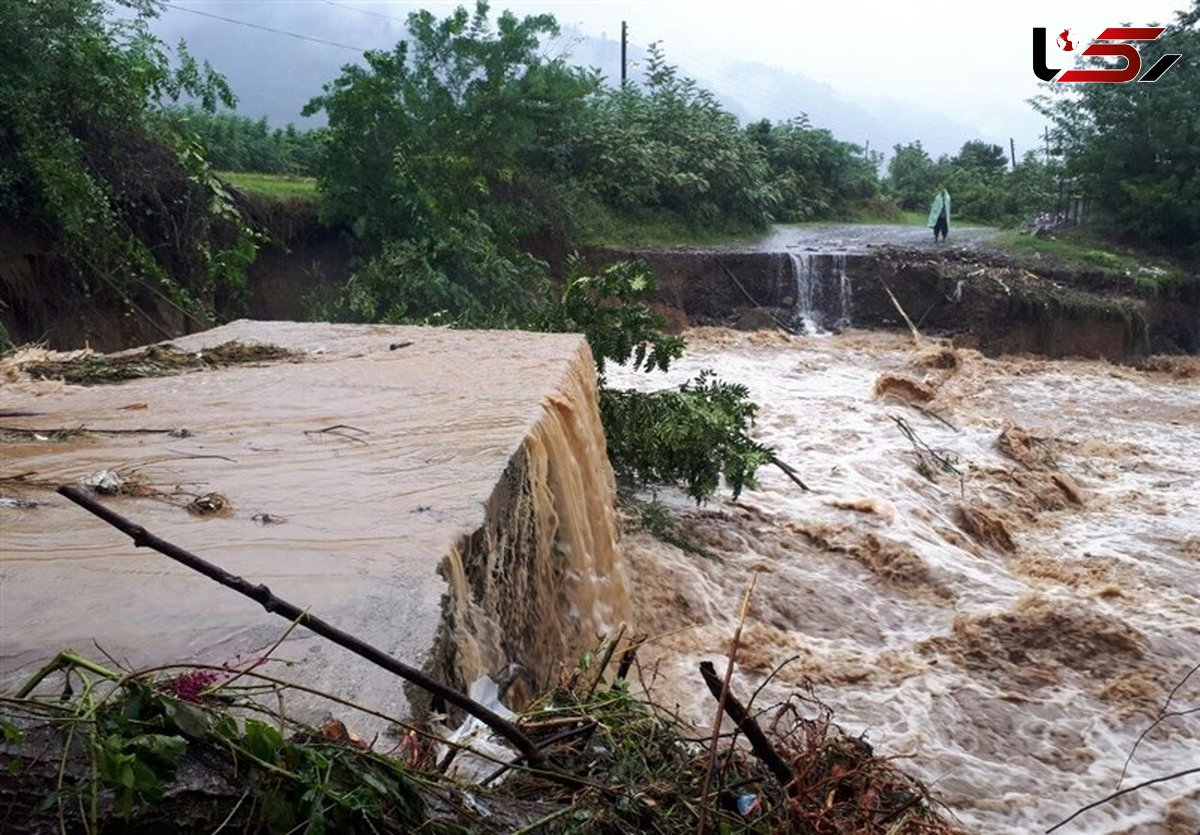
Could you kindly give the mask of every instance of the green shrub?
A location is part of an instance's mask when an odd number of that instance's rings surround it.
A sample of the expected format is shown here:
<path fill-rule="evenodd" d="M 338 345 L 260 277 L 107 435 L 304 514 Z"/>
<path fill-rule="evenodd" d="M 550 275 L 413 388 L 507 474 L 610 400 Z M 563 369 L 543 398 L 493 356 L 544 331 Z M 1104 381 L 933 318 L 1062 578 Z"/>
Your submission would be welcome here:
<path fill-rule="evenodd" d="M 680 357 L 684 348 L 684 339 L 664 333 L 665 321 L 643 303 L 644 297 L 656 288 L 653 276 L 642 262 L 619 262 L 590 271 L 576 254 L 568 260 L 567 276 L 559 284 L 545 279 L 542 284 L 542 300 L 529 322 L 531 329 L 552 332 L 577 332 L 586 334 L 601 380 L 608 360 L 624 365 L 633 359 L 633 369 L 666 371 L 671 361 Z"/>
<path fill-rule="evenodd" d="M 600 406 L 607 439 L 609 456 L 616 473 L 642 484 L 680 484 L 698 503 L 716 494 L 723 476 L 736 498 L 745 487 L 754 487 L 756 470 L 771 460 L 771 451 L 748 436 L 758 406 L 748 399 L 748 390 L 742 385 L 718 381 L 711 372 L 702 372 L 697 378 L 677 388 L 653 392 L 605 389 L 601 393 Z"/>
<path fill-rule="evenodd" d="M 608 446 L 608 456 L 616 474 L 644 485 L 661 484 L 679 485 L 699 503 L 716 494 L 723 476 L 736 497 L 744 487 L 753 486 L 755 471 L 772 457 L 770 451 L 747 436 L 757 409 L 744 386 L 720 382 L 709 371 L 679 388 L 653 392 L 603 388 L 605 363 L 611 361 L 645 371 L 665 370 L 684 353 L 684 340 L 664 333 L 665 321 L 648 309 L 643 300 L 655 287 L 651 273 L 639 262 L 618 262 L 590 272 L 581 259 L 572 256 L 567 277 L 560 285 L 543 284 L 543 297 L 529 324 L 535 329 L 556 332 L 581 332 L 588 338 L 601 380 L 600 409 Z"/>

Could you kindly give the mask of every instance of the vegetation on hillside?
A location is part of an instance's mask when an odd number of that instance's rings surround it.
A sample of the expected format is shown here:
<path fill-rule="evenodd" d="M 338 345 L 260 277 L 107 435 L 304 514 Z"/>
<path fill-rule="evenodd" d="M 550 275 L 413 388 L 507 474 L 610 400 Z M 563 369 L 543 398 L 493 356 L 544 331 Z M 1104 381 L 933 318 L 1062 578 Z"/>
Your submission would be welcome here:
<path fill-rule="evenodd" d="M 1061 168 L 1030 150 L 1015 168 L 1011 168 L 1007 153 L 1000 146 L 976 140 L 966 142 L 955 156 L 942 155 L 935 161 L 917 140 L 903 146 L 897 145 L 887 167 L 887 188 L 902 209 L 920 213 L 922 224 L 933 195 L 942 187 L 947 188 L 953 200 L 952 214 L 955 220 L 966 220 L 994 225 L 1014 225 L 1053 208 L 1057 197 L 1056 184 Z"/>
<path fill-rule="evenodd" d="M 267 174 L 313 176 L 316 172 L 316 166 L 322 150 L 321 130 L 301 130 L 290 124 L 283 128 L 271 128 L 265 117 L 255 119 L 232 112 L 211 112 L 191 104 L 183 107 L 167 107 L 158 117 L 177 134 L 192 136 L 201 147 L 210 166 L 218 170 Z"/>
<path fill-rule="evenodd" d="M 193 322 L 208 323 L 213 304 L 242 292 L 246 268 L 255 256 L 258 237 L 247 228 L 220 182 L 212 175 L 198 146 L 157 116 L 165 105 L 187 95 L 207 110 L 235 100 L 221 76 L 191 56 L 182 43 L 173 53 L 149 31 L 156 7 L 150 0 L 118 0 L 128 14 L 112 17 L 101 0 L 44 0 L 7 5 L 0 42 L 0 213 L 15 227 L 45 239 L 70 274 L 73 292 L 98 304 L 125 307 L 132 315 L 148 305 L 171 306 Z"/>
<path fill-rule="evenodd" d="M 1052 140 L 1065 161 L 1066 171 L 1080 193 L 1094 200 L 1103 211 L 1101 219 L 1108 233 L 1132 243 L 1180 252 L 1200 260 L 1200 94 L 1200 24 L 1200 0 L 1192 0 L 1189 9 L 1176 13 L 1176 19 L 1156 41 L 1138 44 L 1143 67 L 1150 68 L 1163 54 L 1180 54 L 1184 57 L 1154 84 L 1099 84 L 1059 85 L 1033 103 L 1053 124 Z"/>

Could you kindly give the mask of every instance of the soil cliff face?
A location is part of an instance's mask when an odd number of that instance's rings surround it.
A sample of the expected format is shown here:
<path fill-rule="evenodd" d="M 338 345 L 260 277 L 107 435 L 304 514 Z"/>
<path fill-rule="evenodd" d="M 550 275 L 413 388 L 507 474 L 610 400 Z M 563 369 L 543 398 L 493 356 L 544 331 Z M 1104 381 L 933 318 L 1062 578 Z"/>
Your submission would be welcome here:
<path fill-rule="evenodd" d="M 724 324 L 751 330 L 783 326 L 804 329 L 804 319 L 816 320 L 825 327 L 906 328 L 901 309 L 921 331 L 953 334 L 961 344 L 992 354 L 1031 352 L 1054 357 L 1075 356 L 1127 361 L 1152 353 L 1194 353 L 1200 350 L 1200 279 L 1195 278 L 1159 295 L 1096 281 L 1096 276 L 1051 273 L 1037 274 L 982 254 L 950 252 L 944 254 L 887 247 L 867 253 L 841 255 L 704 249 L 596 250 L 590 256 L 597 264 L 637 257 L 650 265 L 660 285 L 655 297 L 660 310 L 677 329 L 691 325 Z"/>
<path fill-rule="evenodd" d="M 659 284 L 654 303 L 675 331 L 691 325 L 726 324 L 746 329 L 785 328 L 906 327 L 897 303 L 921 330 L 955 335 L 961 343 L 993 355 L 1024 352 L 1130 361 L 1151 353 L 1195 353 L 1200 350 L 1200 278 L 1196 276 L 1158 292 L 1113 274 L 1072 272 L 1053 266 L 1032 272 L 999 255 L 973 246 L 939 250 L 872 243 L 838 255 L 810 247 L 595 249 L 586 254 L 594 264 L 637 258 L 649 263 Z M 71 282 L 66 265 L 35 234 L 0 227 L 0 320 L 13 342 L 46 341 L 51 348 L 70 349 L 89 344 L 98 350 L 114 350 L 204 329 L 209 323 L 192 321 L 150 292 L 116 301 L 82 295 Z M 221 302 L 219 316 L 301 320 L 311 318 L 314 301 L 350 277 L 357 255 L 349 232 L 323 225 L 311 200 L 279 201 L 239 195 L 238 203 L 250 222 L 269 236 L 248 272 L 246 298 Z"/>
<path fill-rule="evenodd" d="M 82 288 L 65 259 L 55 251 L 53 240 L 35 229 L 0 222 L 0 324 L 13 344 L 44 343 L 52 349 L 67 350 L 88 346 L 99 351 L 114 351 L 204 330 L 216 323 L 186 315 L 154 288 L 136 284 L 118 291 L 107 287 Z M 309 318 L 308 298 L 325 288 L 343 282 L 348 277 L 355 253 L 347 231 L 321 224 L 314 201 L 265 199 L 237 192 L 234 198 L 248 223 L 267 237 L 247 273 L 246 292 L 239 299 L 218 294 L 206 299 L 221 320 L 239 318 L 303 320 Z"/>

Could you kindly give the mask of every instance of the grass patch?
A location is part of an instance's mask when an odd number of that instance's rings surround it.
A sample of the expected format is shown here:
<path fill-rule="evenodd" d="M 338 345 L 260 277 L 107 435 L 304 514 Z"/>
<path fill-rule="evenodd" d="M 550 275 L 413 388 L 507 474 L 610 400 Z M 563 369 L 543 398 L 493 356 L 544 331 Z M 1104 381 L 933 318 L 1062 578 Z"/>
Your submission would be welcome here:
<path fill-rule="evenodd" d="M 907 211 L 900 208 L 893 198 L 878 196 L 878 197 L 859 200 L 850 202 L 836 219 L 843 222 L 869 224 L 883 224 L 913 226 L 924 226 L 926 221 L 926 214 L 918 211 Z"/>
<path fill-rule="evenodd" d="M 1185 279 L 1186 273 L 1179 265 L 1167 259 L 1119 247 L 1101 237 L 1090 227 L 1076 227 L 1047 235 L 1037 236 L 1013 230 L 1004 231 L 994 239 L 993 244 L 1019 260 L 1027 262 L 1049 260 L 1065 268 L 1081 272 L 1095 272 L 1125 278 L 1142 287 L 1158 291 L 1180 283 Z"/>
<path fill-rule="evenodd" d="M 219 171 L 218 176 L 231 185 L 245 192 L 277 198 L 301 198 L 316 199 L 318 195 L 316 179 L 312 177 L 296 175 L 285 175 L 239 172 Z"/>
<path fill-rule="evenodd" d="M 689 223 L 671 213 L 646 209 L 632 210 L 618 214 L 599 206 L 592 206 L 579 221 L 579 239 L 582 244 L 616 247 L 642 246 L 715 245 L 756 241 L 767 235 L 769 230 L 747 225 L 714 227 Z"/>

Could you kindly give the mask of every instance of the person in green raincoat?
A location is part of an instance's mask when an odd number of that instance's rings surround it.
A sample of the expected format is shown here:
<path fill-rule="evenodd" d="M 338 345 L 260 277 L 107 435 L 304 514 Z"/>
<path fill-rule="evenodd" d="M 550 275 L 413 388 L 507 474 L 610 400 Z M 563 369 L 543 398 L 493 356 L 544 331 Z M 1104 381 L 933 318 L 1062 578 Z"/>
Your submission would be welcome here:
<path fill-rule="evenodd" d="M 937 242 L 940 235 L 943 242 L 948 235 L 950 216 L 951 199 L 944 185 L 935 196 L 929 213 L 928 224 L 933 230 L 935 242 Z"/>

